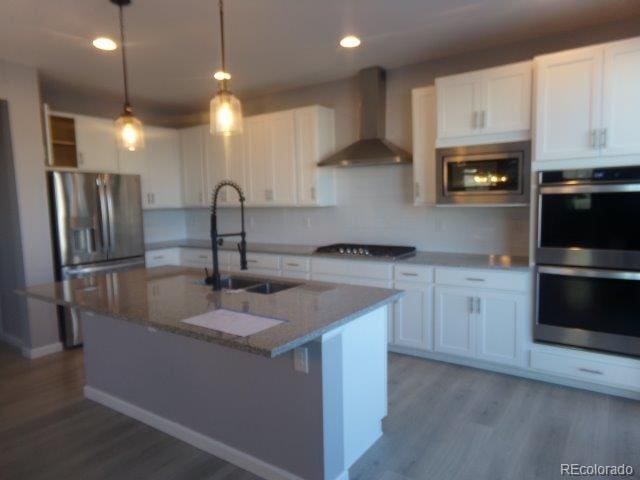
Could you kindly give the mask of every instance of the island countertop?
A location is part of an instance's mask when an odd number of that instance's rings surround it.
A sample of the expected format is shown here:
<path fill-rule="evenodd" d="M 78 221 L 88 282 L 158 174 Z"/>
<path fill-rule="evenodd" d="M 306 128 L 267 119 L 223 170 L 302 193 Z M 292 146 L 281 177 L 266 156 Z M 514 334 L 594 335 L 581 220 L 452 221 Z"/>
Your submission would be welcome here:
<path fill-rule="evenodd" d="M 269 295 L 239 291 L 213 292 L 211 287 L 199 284 L 203 277 L 199 270 L 181 267 L 157 267 L 153 268 L 140 268 L 30 287 L 19 292 L 33 298 L 120 319 L 145 326 L 269 357 L 278 356 L 316 338 L 364 314 L 394 301 L 403 295 L 400 291 L 380 288 L 299 280 L 297 286 Z M 183 320 L 220 308 L 281 320 L 280 324 L 246 337 L 242 337 L 184 323 Z M 235 272 L 233 276 L 243 276 Z"/>

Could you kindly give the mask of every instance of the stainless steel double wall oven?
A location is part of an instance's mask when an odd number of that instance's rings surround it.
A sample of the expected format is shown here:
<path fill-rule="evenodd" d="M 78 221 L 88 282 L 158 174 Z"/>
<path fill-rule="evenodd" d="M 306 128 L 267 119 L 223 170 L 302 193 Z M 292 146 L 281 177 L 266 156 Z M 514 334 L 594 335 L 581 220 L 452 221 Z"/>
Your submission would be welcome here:
<path fill-rule="evenodd" d="M 536 266 L 536 320 L 533 337 L 537 340 L 640 356 L 640 167 L 627 167 L 541 172 L 538 176 Z"/>

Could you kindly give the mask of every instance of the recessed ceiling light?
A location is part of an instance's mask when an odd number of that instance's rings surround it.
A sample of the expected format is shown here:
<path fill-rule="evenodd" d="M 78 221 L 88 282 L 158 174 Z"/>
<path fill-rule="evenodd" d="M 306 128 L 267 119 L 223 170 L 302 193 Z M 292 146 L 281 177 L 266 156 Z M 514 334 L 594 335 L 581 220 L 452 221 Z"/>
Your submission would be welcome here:
<path fill-rule="evenodd" d="M 111 51 L 116 50 L 117 46 L 116 42 L 111 39 L 107 37 L 99 37 L 94 39 L 92 43 L 95 48 L 106 51 Z"/>
<path fill-rule="evenodd" d="M 341 46 L 345 48 L 355 48 L 361 45 L 361 40 L 357 37 L 353 35 L 349 35 L 347 36 L 346 36 L 340 40 L 340 46 Z"/>
<path fill-rule="evenodd" d="M 231 79 L 231 75 L 227 72 L 225 72 L 221 70 L 217 71 L 216 71 L 213 76 L 214 78 L 215 79 L 219 81 L 225 80 L 229 80 Z"/>

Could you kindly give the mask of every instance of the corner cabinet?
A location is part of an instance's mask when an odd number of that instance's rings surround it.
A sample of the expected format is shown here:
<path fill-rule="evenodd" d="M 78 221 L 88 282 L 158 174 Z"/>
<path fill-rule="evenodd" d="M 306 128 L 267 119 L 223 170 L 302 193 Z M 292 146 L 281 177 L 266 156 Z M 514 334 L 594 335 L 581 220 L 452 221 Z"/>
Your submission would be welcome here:
<path fill-rule="evenodd" d="M 640 129 L 635 118 L 640 107 L 640 95 L 637 87 L 640 82 L 640 37 L 627 40 L 540 56 L 535 59 L 536 109 L 534 152 L 534 163 L 552 160 L 577 159 L 586 160 L 584 167 L 602 165 L 602 157 L 616 158 L 624 163 L 636 163 L 640 154 Z M 554 162 L 548 165 L 552 169 Z M 627 156 L 634 155 L 635 159 Z"/>
<path fill-rule="evenodd" d="M 532 62 L 521 62 L 513 64 L 436 79 L 437 103 L 437 147 L 445 147 L 528 140 L 531 136 L 530 125 L 532 86 Z"/>

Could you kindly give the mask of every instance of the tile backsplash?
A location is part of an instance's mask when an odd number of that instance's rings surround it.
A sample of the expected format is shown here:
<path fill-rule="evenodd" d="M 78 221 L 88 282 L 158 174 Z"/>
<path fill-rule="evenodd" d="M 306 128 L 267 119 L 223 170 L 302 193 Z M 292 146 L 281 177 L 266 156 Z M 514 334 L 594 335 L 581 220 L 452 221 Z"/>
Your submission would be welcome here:
<path fill-rule="evenodd" d="M 338 206 L 322 208 L 247 208 L 246 220 L 247 234 L 249 242 L 259 242 L 316 245 L 338 242 L 350 242 L 411 245 L 421 250 L 478 253 L 493 253 L 527 255 L 528 249 L 528 207 L 438 207 L 412 206 L 412 171 L 410 166 L 389 166 L 385 167 L 365 167 L 336 170 L 336 179 Z M 209 209 L 190 209 L 185 211 L 145 212 L 145 234 L 147 241 L 182 238 L 209 238 Z M 235 208 L 219 209 L 219 231 L 237 230 L 239 225 L 239 210 Z"/>

